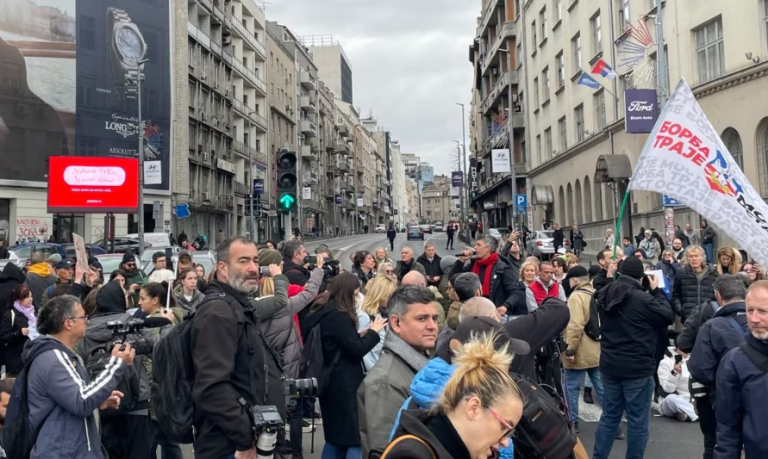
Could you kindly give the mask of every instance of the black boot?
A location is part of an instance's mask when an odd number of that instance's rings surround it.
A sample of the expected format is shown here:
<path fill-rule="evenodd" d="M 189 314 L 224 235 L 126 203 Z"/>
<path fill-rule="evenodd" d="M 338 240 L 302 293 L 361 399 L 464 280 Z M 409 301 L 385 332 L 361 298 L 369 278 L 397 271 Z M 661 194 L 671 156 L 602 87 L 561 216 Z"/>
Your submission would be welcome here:
<path fill-rule="evenodd" d="M 592 388 L 586 387 L 584 389 L 583 401 L 587 404 L 594 404 L 594 402 L 592 392 Z"/>

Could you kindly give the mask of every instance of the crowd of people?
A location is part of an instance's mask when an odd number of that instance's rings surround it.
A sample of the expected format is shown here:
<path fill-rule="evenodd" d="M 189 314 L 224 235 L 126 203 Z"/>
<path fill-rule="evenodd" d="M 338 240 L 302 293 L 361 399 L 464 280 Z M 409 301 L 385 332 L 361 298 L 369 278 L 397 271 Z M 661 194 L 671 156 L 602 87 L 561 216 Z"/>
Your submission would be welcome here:
<path fill-rule="evenodd" d="M 46 260 L 36 253 L 26 271 L 9 262 L 0 276 L 0 338 L 5 378 L 0 381 L 0 421 L 15 429 L 28 412 L 26 427 L 39 433 L 29 454 L 34 458 L 112 458 L 183 457 L 159 412 L 162 395 L 177 387 L 158 388 L 158 358 L 150 348 L 185 333 L 192 372 L 189 400 L 194 409 L 194 449 L 196 458 L 254 458 L 266 455 L 251 410 L 273 405 L 285 426 L 276 433 L 276 455 L 303 458 L 302 434 L 324 426 L 323 459 L 534 457 L 588 458 L 580 439 L 579 403 L 598 403 L 602 408 L 591 458 L 608 459 L 615 440 L 627 440 L 627 458 L 644 457 L 652 410 L 681 422 L 698 422 L 704 436 L 705 458 L 768 457 L 768 442 L 761 433 L 762 411 L 754 408 L 765 399 L 768 349 L 768 284 L 760 267 L 733 248 L 721 247 L 709 263 L 706 238 L 680 240 L 650 257 L 656 238 L 642 230 L 642 241 L 623 238 L 624 250 L 599 251 L 596 265 L 587 269 L 580 258 L 584 237 L 576 226 L 572 245 L 549 261 L 524 255 L 516 232 L 500 240 L 473 225 L 476 241 L 456 255 L 439 256 L 429 240 L 420 254 L 405 245 L 395 261 L 385 247 L 353 253 L 351 270 L 339 269 L 332 250 L 322 244 L 310 255 L 300 239 L 260 245 L 240 236 L 218 239 L 217 264 L 209 274 L 183 251 L 174 267 L 161 251 L 153 255 L 149 275 L 127 254 L 117 271 L 103 274 L 96 263 L 84 270 L 71 260 Z M 551 406 L 544 437 L 529 415 L 540 404 Z M 116 325 L 141 320 L 148 328 L 130 331 L 117 343 Z M 535 452 L 554 434 L 567 451 Z M 303 384 L 316 377 L 313 394 L 286 389 L 286 384 Z"/>

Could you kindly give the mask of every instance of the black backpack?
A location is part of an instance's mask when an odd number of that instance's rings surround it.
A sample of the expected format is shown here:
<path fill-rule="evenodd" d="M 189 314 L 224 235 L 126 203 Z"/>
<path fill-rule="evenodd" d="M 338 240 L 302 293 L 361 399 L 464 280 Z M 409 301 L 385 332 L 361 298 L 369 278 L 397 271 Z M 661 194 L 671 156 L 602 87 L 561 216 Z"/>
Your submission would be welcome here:
<path fill-rule="evenodd" d="M 2 430 L 1 442 L 8 459 L 28 459 L 39 435 L 41 429 L 50 413 L 42 421 L 34 430 L 30 424 L 30 419 L 28 396 L 28 375 L 33 359 L 27 363 L 16 379 L 14 385 L 7 408 L 4 426 Z"/>
<path fill-rule="evenodd" d="M 318 394 L 322 394 L 324 390 L 328 387 L 329 381 L 327 381 L 330 372 L 324 370 L 333 367 L 339 362 L 341 354 L 339 349 L 330 364 L 326 367 L 322 350 L 321 323 L 316 323 L 310 330 L 305 341 L 300 362 L 299 375 L 301 379 L 310 378 L 315 378 L 318 385 Z"/>
<path fill-rule="evenodd" d="M 524 376 L 514 373 L 509 373 L 522 392 L 524 403 L 523 413 L 515 431 L 514 441 L 515 447 L 515 456 L 527 459 L 561 459 L 570 458 L 578 439 L 571 429 L 567 407 L 564 401 L 553 388 L 546 385 L 539 385 Z"/>
<path fill-rule="evenodd" d="M 584 327 L 584 333 L 593 340 L 597 341 L 601 341 L 601 321 L 597 301 L 597 296 L 591 291 L 584 289 L 577 289 L 578 292 L 582 292 L 590 296 L 589 317 Z"/>

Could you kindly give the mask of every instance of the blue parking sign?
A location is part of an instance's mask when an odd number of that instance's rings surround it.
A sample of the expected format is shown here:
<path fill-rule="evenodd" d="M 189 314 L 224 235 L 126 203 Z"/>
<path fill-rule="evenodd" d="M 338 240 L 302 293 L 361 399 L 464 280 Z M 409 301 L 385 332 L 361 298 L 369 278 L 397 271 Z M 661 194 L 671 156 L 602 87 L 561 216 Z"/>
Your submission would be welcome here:
<path fill-rule="evenodd" d="M 527 206 L 527 195 L 523 194 L 520 194 L 515 196 L 515 206 L 519 208 L 526 208 Z"/>

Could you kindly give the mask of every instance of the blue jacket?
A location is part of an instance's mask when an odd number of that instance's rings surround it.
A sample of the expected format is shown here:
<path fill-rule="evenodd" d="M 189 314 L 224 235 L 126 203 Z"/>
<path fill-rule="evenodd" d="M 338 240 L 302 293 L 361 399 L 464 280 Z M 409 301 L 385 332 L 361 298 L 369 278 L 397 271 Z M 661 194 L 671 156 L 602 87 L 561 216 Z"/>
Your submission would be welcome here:
<path fill-rule="evenodd" d="M 104 371 L 92 381 L 77 354 L 52 337 L 44 335 L 28 343 L 24 350 L 24 361 L 34 358 L 28 374 L 28 395 L 31 427 L 35 428 L 43 422 L 37 441 L 31 453 L 31 458 L 62 459 L 102 459 L 100 435 L 94 413 L 117 386 L 119 378 L 128 367 L 119 359 L 113 357 Z"/>
<path fill-rule="evenodd" d="M 764 409 L 766 400 L 768 400 L 768 373 L 759 370 L 739 346 L 726 354 L 717 373 L 717 392 L 715 400 L 715 410 L 717 421 L 717 442 L 714 459 L 741 459 L 742 443 L 746 458 L 768 458 L 768 441 L 765 434 L 765 427 L 768 423 L 768 412 Z M 745 338 L 747 342 L 764 354 L 768 354 L 768 343 L 758 340 L 750 334 Z"/>
<path fill-rule="evenodd" d="M 409 405 L 414 404 L 417 406 L 410 406 L 410 408 L 427 409 L 437 402 L 442 392 L 444 387 L 454 372 L 456 367 L 448 363 L 439 357 L 435 357 L 415 375 L 411 385 L 411 396 L 406 400 L 398 413 L 393 427 L 390 433 L 389 441 L 391 442 L 400 423 L 400 417 L 403 411 L 409 408 Z M 510 447 L 500 450 L 501 459 L 514 459 L 514 447 L 510 440 Z"/>
<path fill-rule="evenodd" d="M 732 303 L 718 309 L 710 320 L 704 323 L 700 328 L 690 357 L 687 366 L 694 380 L 700 383 L 711 385 L 715 383 L 718 365 L 725 354 L 743 341 L 747 333 L 745 303 L 741 301 Z M 735 319 L 741 330 L 738 332 L 730 320 Z"/>

